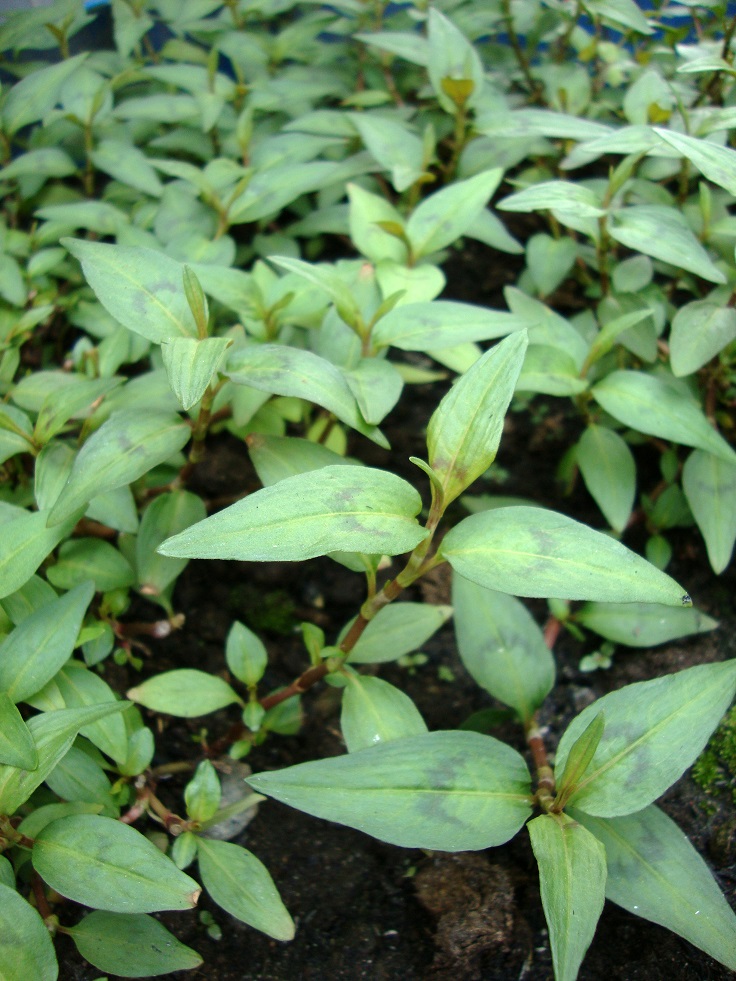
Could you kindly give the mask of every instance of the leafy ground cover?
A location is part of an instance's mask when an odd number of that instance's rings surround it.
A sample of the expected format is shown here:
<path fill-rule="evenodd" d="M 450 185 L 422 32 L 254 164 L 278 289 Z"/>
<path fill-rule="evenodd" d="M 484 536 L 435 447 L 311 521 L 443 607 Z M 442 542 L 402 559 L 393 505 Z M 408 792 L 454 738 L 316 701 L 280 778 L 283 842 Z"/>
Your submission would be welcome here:
<path fill-rule="evenodd" d="M 636 4 L 372 4 L 343 0 L 327 8 L 278 0 L 115 1 L 108 12 L 109 44 L 84 41 L 99 24 L 78 0 L 58 0 L 48 8 L 10 17 L 0 26 L 3 217 L 0 271 L 0 722 L 0 948 L 7 977 L 242 976 L 360 976 L 533 977 L 630 977 L 724 976 L 736 968 L 729 724 L 694 770 L 707 794 L 684 779 L 734 699 L 736 676 L 728 645 L 736 507 L 733 432 L 734 283 L 733 12 L 718 4 L 644 11 Z M 671 931 L 643 955 L 634 914 Z M 606 923 L 628 936 L 611 950 Z"/>

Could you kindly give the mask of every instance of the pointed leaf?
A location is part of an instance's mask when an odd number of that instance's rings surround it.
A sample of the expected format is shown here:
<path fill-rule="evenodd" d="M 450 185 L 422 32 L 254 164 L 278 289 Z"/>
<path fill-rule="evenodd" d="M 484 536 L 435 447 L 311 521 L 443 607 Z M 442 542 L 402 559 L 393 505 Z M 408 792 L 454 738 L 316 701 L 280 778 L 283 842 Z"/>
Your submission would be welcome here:
<path fill-rule="evenodd" d="M 160 197 L 163 191 L 163 186 L 152 164 L 139 148 L 123 140 L 107 138 L 101 140 L 91 154 L 91 161 L 95 167 L 122 183 L 155 197 Z"/>
<path fill-rule="evenodd" d="M 419 204 L 406 223 L 406 236 L 411 243 L 414 259 L 437 252 L 453 242 L 466 231 L 481 212 L 500 182 L 503 172 L 500 168 L 494 168 L 462 181 L 458 181 L 431 195 Z"/>
<path fill-rule="evenodd" d="M 156 675 L 128 691 L 127 697 L 136 702 L 152 710 L 185 718 L 193 718 L 210 713 L 240 700 L 236 692 L 221 678 L 196 669 L 177 669 Z"/>
<path fill-rule="evenodd" d="M 501 702 L 512 707 L 524 722 L 529 722 L 554 684 L 555 671 L 554 660 L 540 629 L 526 608 L 514 597 L 484 587 L 454 573 L 452 599 L 455 615 L 454 619 L 458 650 L 464 665 L 476 682 Z"/>
<path fill-rule="evenodd" d="M 637 431 L 710 452 L 728 463 L 736 463 L 736 453 L 714 429 L 698 406 L 684 397 L 660 378 L 637 371 L 619 370 L 608 375 L 591 390 L 597 402 L 616 419 Z"/>
<path fill-rule="evenodd" d="M 35 512 L 20 511 L 9 520 L 3 523 L 0 538 L 0 599 L 17 591 L 29 580 L 43 561 L 59 542 L 71 532 L 80 515 L 73 515 L 69 520 L 47 528 L 50 512 L 49 508 Z"/>
<path fill-rule="evenodd" d="M 34 770 L 38 765 L 38 756 L 33 738 L 14 703 L 5 692 L 0 691 L 0 764 L 8 765 L 27 770 Z"/>
<path fill-rule="evenodd" d="M 106 244 L 66 238 L 62 243 L 80 261 L 85 277 L 102 304 L 114 318 L 134 332 L 156 343 L 178 337 L 197 337 L 197 328 L 187 302 L 183 286 L 183 265 L 161 252 L 143 248 Z"/>
<path fill-rule="evenodd" d="M 249 778 L 247 782 L 258 791 L 313 815 L 361 830 L 375 837 L 400 846 L 455 851 L 482 849 L 508 841 L 521 827 L 530 813 L 530 778 L 525 762 L 515 750 L 488 736 L 466 731 L 438 731 L 382 743 L 344 756 L 307 763 Z"/>
<path fill-rule="evenodd" d="M 58 551 L 58 561 L 47 570 L 47 578 L 57 589 L 68 590 L 82 583 L 92 582 L 94 591 L 102 593 L 117 589 L 123 589 L 133 584 L 135 579 L 132 567 L 117 548 L 108 542 L 93 538 L 79 538 L 62 543 Z"/>
<path fill-rule="evenodd" d="M 409 351 L 429 351 L 471 342 L 496 339 L 523 328 L 527 322 L 522 318 L 510 313 L 452 301 L 438 300 L 430 302 L 403 304 L 393 309 L 379 320 L 371 332 L 371 339 L 375 350 L 390 346 Z"/>
<path fill-rule="evenodd" d="M 675 782 L 699 754 L 736 694 L 736 660 L 723 663 L 700 665 L 650 681 L 633 684 L 598 699 L 573 720 L 560 741 L 556 758 L 556 771 L 562 773 L 568 755 L 577 738 L 599 712 L 605 712 L 606 726 L 594 758 L 570 801 L 577 807 L 597 816 L 609 817 L 632 813 L 647 806 Z"/>
<path fill-rule="evenodd" d="M 574 809 L 571 813 L 604 844 L 608 867 L 606 898 L 635 914 L 672 930 L 732 970 L 736 970 L 736 918 L 706 864 L 674 822 L 656 807 L 652 805 L 634 814 L 613 818 L 596 818 Z"/>
<path fill-rule="evenodd" d="M 394 660 L 419 649 L 452 615 L 452 607 L 409 602 L 397 602 L 385 607 L 370 621 L 350 653 L 349 660 L 351 664 L 382 663 Z M 340 641 L 347 632 L 347 627 L 341 632 Z"/>
<path fill-rule="evenodd" d="M 41 689 L 64 665 L 74 651 L 84 615 L 94 594 L 93 583 L 87 582 L 76 587 L 61 597 L 50 601 L 24 619 L 5 639 L 0 646 L 0 690 L 6 691 L 14 702 L 23 701 Z"/>
<path fill-rule="evenodd" d="M 701 300 L 689 303 L 678 309 L 672 321 L 670 333 L 670 358 L 673 373 L 677 378 L 692 374 L 709 361 L 736 338 L 736 310 L 729 306 L 725 306 L 706 300 Z"/>
<path fill-rule="evenodd" d="M 12 136 L 21 128 L 42 119 L 56 104 L 63 84 L 88 56 L 85 52 L 74 57 L 64 59 L 56 64 L 32 72 L 8 90 L 2 110 L 3 127 L 8 136 Z"/>
<path fill-rule="evenodd" d="M 564 769 L 557 783 L 558 796 L 557 801 L 558 806 L 563 806 L 577 787 L 588 768 L 594 756 L 603 734 L 605 726 L 604 713 L 601 711 L 592 719 L 570 748 Z"/>
<path fill-rule="evenodd" d="M 51 936 L 41 916 L 15 889 L 0 882 L 0 935 L 2 939 L 2 981 L 57 981 L 59 970 Z"/>
<path fill-rule="evenodd" d="M 158 496 L 145 508 L 136 540 L 136 565 L 141 592 L 148 595 L 160 595 L 180 575 L 188 561 L 164 557 L 157 552 L 158 547 L 169 536 L 180 532 L 206 517 L 206 508 L 201 498 L 191 492 L 180 490 Z"/>
<path fill-rule="evenodd" d="M 526 331 L 519 331 L 506 338 L 480 358 L 451 388 L 431 417 L 427 432 L 429 463 L 441 482 L 444 490 L 443 505 L 450 503 L 488 468 L 495 458 L 503 428 L 504 419 L 522 365 L 527 343 Z"/>
<path fill-rule="evenodd" d="M 284 478 L 334 465 L 356 465 L 356 460 L 343 457 L 321 444 L 304 439 L 292 437 L 281 437 L 258 433 L 247 436 L 248 450 L 254 467 L 259 478 L 264 486 L 269 486 Z"/>
<path fill-rule="evenodd" d="M 122 711 L 129 707 L 128 702 L 116 702 L 82 709 L 67 709 L 45 712 L 30 719 L 27 724 L 35 743 L 39 761 L 38 767 L 30 771 L 10 766 L 0 766 L 0 813 L 11 815 L 25 802 L 64 756 L 81 728 L 112 713 Z"/>
<path fill-rule="evenodd" d="M 736 152 L 728 147 L 673 131 L 654 126 L 654 131 L 663 141 L 671 146 L 692 163 L 707 178 L 725 189 L 732 195 L 736 195 Z"/>
<path fill-rule="evenodd" d="M 608 640 L 633 647 L 650 647 L 683 637 L 712 630 L 719 625 L 715 620 L 695 608 L 666 607 L 660 604 L 632 603 L 593 603 L 585 604 L 574 616 L 575 622 L 599 634 Z"/>
<path fill-rule="evenodd" d="M 607 427 L 590 424 L 583 433 L 576 450 L 576 459 L 587 488 L 612 528 L 621 533 L 626 526 L 632 510 L 636 492 L 636 466 L 632 453 L 623 438 Z"/>
<path fill-rule="evenodd" d="M 478 513 L 465 518 L 446 535 L 441 546 L 442 554 L 459 574 L 482 586 L 521 596 L 567 599 L 593 599 L 611 602 L 648 601 L 680 606 L 691 601 L 675 581 L 610 537 L 557 513 L 538 508 L 512 506 Z"/>
<path fill-rule="evenodd" d="M 345 379 L 356 401 L 361 414 L 368 424 L 377 425 L 395 406 L 400 398 L 403 387 L 403 378 L 395 366 L 388 361 L 373 357 L 362 359 L 355 367 L 345 373 Z"/>
<path fill-rule="evenodd" d="M 606 212 L 601 206 L 599 196 L 583 185 L 565 181 L 550 181 L 535 184 L 500 201 L 497 206 L 499 210 L 525 213 L 537 210 L 552 210 L 563 217 L 567 215 L 577 218 L 595 218 L 603 216 Z"/>
<path fill-rule="evenodd" d="M 68 708 L 77 708 L 90 707 L 113 700 L 116 696 L 108 684 L 97 674 L 71 658 L 54 677 L 51 683 L 63 700 L 64 705 Z M 82 726 L 79 732 L 121 766 L 126 760 L 128 753 L 128 738 L 125 719 L 121 715 L 113 714 Z"/>
<path fill-rule="evenodd" d="M 350 753 L 379 743 L 416 735 L 427 732 L 427 726 L 413 701 L 399 689 L 381 679 L 351 673 L 343 693 L 340 723 L 347 748 Z"/>
<path fill-rule="evenodd" d="M 366 148 L 381 166 L 391 173 L 391 182 L 398 193 L 405 191 L 424 174 L 424 154 L 422 140 L 405 125 L 395 120 L 364 112 L 349 114 L 350 120 L 357 130 Z"/>
<path fill-rule="evenodd" d="M 32 854 L 34 868 L 50 886 L 62 895 L 82 904 L 111 912 L 138 913 L 162 910 L 189 909 L 195 906 L 201 890 L 196 882 L 178 869 L 153 843 L 128 825 L 100 815 L 78 814 L 61 818 L 48 824 L 36 838 Z"/>
<path fill-rule="evenodd" d="M 368 468 L 330 466 L 282 480 L 253 494 L 165 542 L 160 548 L 161 554 L 185 557 L 231 558 L 246 561 L 297 561 L 341 550 L 395 555 L 410 551 L 428 534 L 414 519 L 421 507 L 420 496 L 408 483 L 388 472 Z"/>
<path fill-rule="evenodd" d="M 211 337 L 199 340 L 187 337 L 180 337 L 163 341 L 161 347 L 162 356 L 169 383 L 182 409 L 188 410 L 199 402 L 223 360 L 228 347 L 232 344 L 232 339 Z"/>
<path fill-rule="evenodd" d="M 725 570 L 730 561 L 736 539 L 736 462 L 726 462 L 718 456 L 697 449 L 685 462 L 682 475 L 682 484 L 685 495 L 696 522 L 705 540 L 711 566 L 717 574 Z"/>
<path fill-rule="evenodd" d="M 268 655 L 265 646 L 258 636 L 242 623 L 235 620 L 226 638 L 226 659 L 228 667 L 235 677 L 249 687 L 257 685 L 265 672 L 268 662 Z"/>
<path fill-rule="evenodd" d="M 74 927 L 67 930 L 81 955 L 98 970 L 122 977 L 140 978 L 157 976 L 175 971 L 194 969 L 204 963 L 199 954 L 179 941 L 157 919 L 145 914 L 122 914 L 96 910 L 90 913 Z"/>
<path fill-rule="evenodd" d="M 77 455 L 70 475 L 49 516 L 50 528 L 63 521 L 98 494 L 129 484 L 182 449 L 191 436 L 191 430 L 179 416 L 166 412 L 153 411 L 142 413 L 137 409 L 123 409 L 113 413 L 105 423 L 91 435 Z"/>
<path fill-rule="evenodd" d="M 598 920 L 603 909 L 606 877 L 606 856 L 602 843 L 581 825 L 565 817 L 543 814 L 527 824 L 531 839 L 533 851 L 539 867 L 542 902 L 548 926 L 555 981 L 576 981 L 580 965 L 593 938 Z"/>
<path fill-rule="evenodd" d="M 199 837 L 196 841 L 200 873 L 204 887 L 215 902 L 233 916 L 277 940 L 285 941 L 293 939 L 295 929 L 292 919 L 283 904 L 273 881 L 267 869 L 253 854 L 240 846 L 232 843 Z"/>

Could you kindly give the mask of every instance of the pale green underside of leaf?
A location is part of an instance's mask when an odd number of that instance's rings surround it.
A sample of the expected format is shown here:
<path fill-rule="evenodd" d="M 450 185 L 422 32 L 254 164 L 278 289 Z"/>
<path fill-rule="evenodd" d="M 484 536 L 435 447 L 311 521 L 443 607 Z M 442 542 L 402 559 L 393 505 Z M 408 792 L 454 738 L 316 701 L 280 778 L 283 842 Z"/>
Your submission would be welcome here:
<path fill-rule="evenodd" d="M 395 555 L 414 549 L 427 535 L 414 518 L 421 508 L 420 496 L 408 483 L 390 473 L 370 468 L 331 466 L 282 480 L 261 490 L 165 542 L 159 550 L 163 554 L 183 557 L 226 558 L 244 561 L 298 561 L 337 551 L 350 551 Z"/>
<path fill-rule="evenodd" d="M 556 773 L 562 773 L 571 746 L 597 713 L 605 712 L 605 729 L 593 759 L 571 800 L 578 807 L 593 815 L 608 817 L 630 814 L 647 806 L 668 789 L 697 757 L 736 694 L 736 659 L 723 663 L 700 665 L 650 681 L 633 684 L 598 699 L 573 720 L 561 739 L 556 756 Z"/>
<path fill-rule="evenodd" d="M 459 574 L 483 586 L 520 596 L 579 600 L 586 599 L 610 602 L 655 602 L 681 606 L 685 593 L 675 581 L 613 539 L 555 512 L 526 507 L 509 507 L 477 513 L 466 518 L 446 535 L 441 546 L 442 554 Z"/>
<path fill-rule="evenodd" d="M 713 630 L 719 623 L 698 609 L 669 607 L 660 604 L 628 603 L 589 603 L 575 613 L 575 622 L 597 633 L 608 640 L 632 647 L 651 647 L 674 639 Z"/>
<path fill-rule="evenodd" d="M 682 475 L 682 486 L 692 513 L 705 540 L 709 559 L 714 571 L 718 574 L 725 570 L 730 563 L 736 537 L 736 462 L 727 462 L 711 453 L 695 450 L 685 462 Z"/>
<path fill-rule="evenodd" d="M 575 981 L 582 960 L 593 938 L 597 923 L 604 906 L 606 875 L 606 852 L 596 837 L 579 824 L 543 814 L 527 824 L 539 870 L 542 901 L 549 932 L 555 976 L 555 981 Z"/>
<path fill-rule="evenodd" d="M 254 789 L 313 815 L 360 830 L 395 845 L 452 851 L 477 850 L 503 843 L 514 835 L 530 814 L 530 780 L 526 764 L 516 751 L 492 738 L 471 732 L 436 732 L 390 741 L 344 756 L 293 766 L 284 770 L 258 774 L 247 781 Z"/>
<path fill-rule="evenodd" d="M 606 898 L 635 914 L 672 930 L 732 970 L 736 970 L 736 916 L 723 895 L 706 864 L 676 824 L 653 804 L 635 814 L 610 819 L 596 818 L 575 809 L 570 812 L 605 845 L 608 867 Z"/>
<path fill-rule="evenodd" d="M 430 302 L 406 304 L 395 308 L 379 320 L 371 333 L 371 339 L 375 348 L 390 346 L 409 351 L 430 351 L 454 346 L 458 344 L 500 338 L 528 325 L 523 318 L 510 313 L 452 301 L 439 300 Z"/>
<path fill-rule="evenodd" d="M 630 449 L 620 435 L 608 428 L 591 424 L 585 430 L 577 446 L 576 459 L 587 488 L 612 528 L 619 532 L 623 531 L 631 514 L 636 492 L 636 465 Z"/>
<path fill-rule="evenodd" d="M 237 694 L 222 678 L 194 669 L 176 669 L 156 675 L 127 692 L 127 698 L 154 711 L 170 714 L 178 717 L 189 718 L 201 716 L 215 711 L 240 700 Z"/>

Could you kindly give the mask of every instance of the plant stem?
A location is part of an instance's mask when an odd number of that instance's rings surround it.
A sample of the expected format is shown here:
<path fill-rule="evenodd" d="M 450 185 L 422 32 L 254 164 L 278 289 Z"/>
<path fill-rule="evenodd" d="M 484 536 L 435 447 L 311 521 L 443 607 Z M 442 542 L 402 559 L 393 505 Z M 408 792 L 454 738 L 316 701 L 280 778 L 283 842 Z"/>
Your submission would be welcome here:
<path fill-rule="evenodd" d="M 511 8 L 511 0 L 501 0 L 501 7 L 510 43 L 518 64 L 520 68 L 529 91 L 532 101 L 541 102 L 539 83 L 532 77 L 529 61 L 525 51 L 522 47 L 514 26 Z"/>
<path fill-rule="evenodd" d="M 532 756 L 537 779 L 536 801 L 543 811 L 548 812 L 555 797 L 555 782 L 554 773 L 550 765 L 542 733 L 538 723 L 538 718 L 536 714 L 525 728 L 526 739 Z"/>

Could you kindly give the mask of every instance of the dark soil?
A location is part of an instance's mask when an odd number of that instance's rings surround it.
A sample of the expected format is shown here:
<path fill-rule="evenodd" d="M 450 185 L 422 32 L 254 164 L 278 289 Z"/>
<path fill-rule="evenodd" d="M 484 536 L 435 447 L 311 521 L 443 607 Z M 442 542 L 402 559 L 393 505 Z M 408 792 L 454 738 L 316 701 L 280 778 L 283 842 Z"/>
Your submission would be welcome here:
<path fill-rule="evenodd" d="M 269 868 L 297 925 L 296 939 L 287 945 L 272 940 L 229 917 L 203 896 L 200 909 L 211 912 L 223 935 L 212 940 L 197 911 L 163 916 L 170 929 L 201 953 L 206 963 L 198 970 L 171 976 L 192 981 L 410 981 L 548 981 L 553 975 L 535 865 L 525 832 L 503 847 L 486 852 L 450 855 L 397 848 L 268 801 L 237 841 L 249 847 Z M 234 618 L 263 631 L 271 656 L 265 687 L 285 684 L 304 670 L 306 658 L 295 627 L 302 619 L 318 623 L 331 639 L 362 601 L 361 580 L 325 558 L 300 565 L 259 565 L 231 562 L 191 562 L 175 593 L 175 607 L 186 614 L 186 628 L 166 641 L 155 642 L 154 657 L 143 666 L 146 674 L 186 665 L 225 675 L 224 640 Z M 676 551 L 669 571 L 690 590 L 697 605 L 722 621 L 718 631 L 648 651 L 618 649 L 612 669 L 589 674 L 579 671 L 580 656 L 592 649 L 563 634 L 555 646 L 559 682 L 542 712 L 552 750 L 570 718 L 597 697 L 619 687 L 698 664 L 736 656 L 736 617 L 732 605 L 736 577 L 733 570 L 716 579 L 710 571 L 697 532 L 686 530 L 671 537 Z M 735 976 L 677 936 L 607 903 L 596 936 L 578 977 L 583 981 L 724 981 Z M 554 480 L 555 466 L 577 429 L 564 400 L 544 399 L 549 411 L 532 419 L 529 413 L 511 415 L 498 463 L 511 474 L 499 493 L 527 496 L 600 526 L 602 521 L 583 488 L 562 499 Z M 425 645 L 428 662 L 413 669 L 382 665 L 380 676 L 400 686 L 415 700 L 431 729 L 455 727 L 491 702 L 463 670 L 456 653 L 450 625 Z M 736 816 L 727 796 L 708 799 L 687 775 L 660 802 L 709 862 L 726 896 L 736 905 Z M 339 691 L 321 685 L 304 696 L 304 725 L 296 737 L 272 737 L 247 758 L 256 772 L 345 752 L 339 729 Z M 421 474 L 407 462 L 408 455 L 423 455 L 423 429 L 439 397 L 438 389 L 420 388 L 408 394 L 385 428 L 393 447 L 392 455 L 368 446 L 371 464 L 392 467 L 421 487 Z M 197 475 L 198 489 L 211 499 L 255 484 L 245 448 L 225 435 L 217 440 Z M 210 743 L 222 737 L 238 719 L 236 710 L 193 721 L 159 718 L 159 763 L 202 756 L 195 738 L 205 724 Z M 100 975 L 79 958 L 69 941 L 62 939 L 64 981 L 91 981 Z M 425 600 L 448 603 L 448 577 L 438 575 L 424 587 Z M 525 752 L 518 727 L 508 724 L 493 733 Z M 476 280 L 471 298 L 486 303 L 493 290 L 479 289 Z M 465 275 L 475 256 L 460 258 L 455 276 Z M 172 781 L 170 806 L 180 810 L 179 785 Z M 626 543 L 640 547 L 643 534 L 634 529 Z M 530 607 L 542 622 L 546 605 L 533 602 Z M 160 615 L 149 607 L 137 619 Z M 127 685 L 120 668 L 115 686 Z M 473 490 L 494 490 L 486 484 Z"/>

